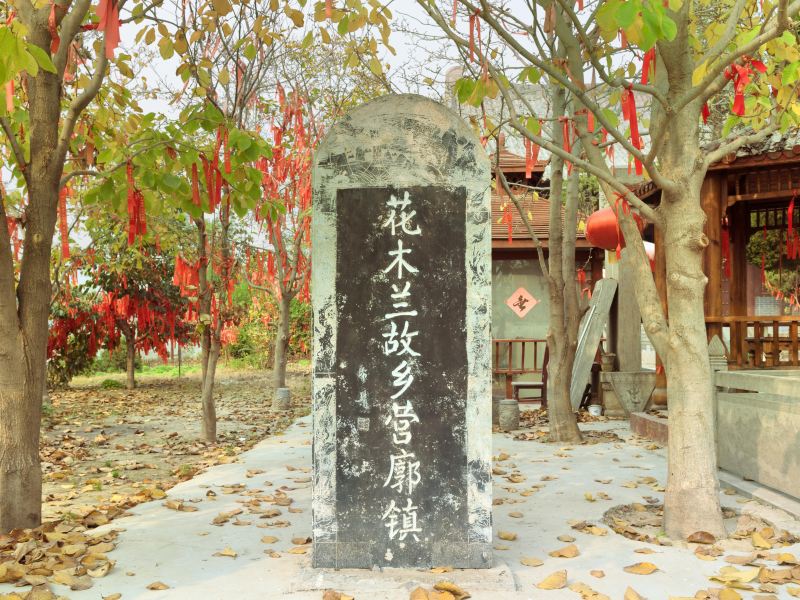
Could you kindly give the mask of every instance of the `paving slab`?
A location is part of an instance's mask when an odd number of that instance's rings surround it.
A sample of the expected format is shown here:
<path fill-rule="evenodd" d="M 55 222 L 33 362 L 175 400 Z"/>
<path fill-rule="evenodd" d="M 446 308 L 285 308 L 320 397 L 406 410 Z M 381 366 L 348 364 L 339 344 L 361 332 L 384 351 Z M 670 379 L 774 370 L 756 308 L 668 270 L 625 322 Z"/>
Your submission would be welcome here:
<path fill-rule="evenodd" d="M 118 592 L 124 600 L 272 600 L 320 600 L 326 586 L 354 595 L 357 600 L 407 600 L 410 588 L 448 578 L 465 587 L 475 600 L 572 599 L 580 597 L 570 589 L 543 591 L 534 586 L 554 571 L 567 569 L 569 585 L 580 581 L 615 600 L 622 599 L 628 585 L 648 600 L 679 596 L 690 597 L 714 584 L 707 579 L 726 565 L 722 560 L 700 561 L 690 548 L 657 546 L 633 541 L 611 532 L 601 537 L 570 529 L 570 520 L 588 520 L 599 525 L 604 513 L 613 506 L 664 498 L 657 486 L 665 484 L 666 469 L 665 450 L 632 436 L 625 420 L 581 424 L 582 429 L 617 433 L 619 442 L 566 446 L 514 439 L 512 434 L 493 434 L 495 456 L 505 452 L 510 457 L 495 463 L 494 490 L 494 568 L 486 570 L 466 570 L 440 574 L 409 570 L 315 570 L 310 567 L 310 545 L 307 554 L 289 554 L 293 538 L 311 535 L 309 468 L 311 457 L 310 418 L 303 418 L 282 435 L 265 440 L 230 464 L 217 466 L 169 490 L 168 499 L 179 499 L 198 508 L 197 512 L 178 512 L 157 501 L 134 507 L 132 514 L 99 529 L 122 529 L 116 550 L 109 555 L 117 564 L 107 577 L 95 580 L 94 588 L 76 593 L 54 585 L 54 590 L 74 600 L 94 600 Z M 284 485 L 293 500 L 291 512 L 283 505 L 278 519 L 291 522 L 287 527 L 262 527 L 275 522 L 246 512 L 222 526 L 211 525 L 216 515 L 239 508 L 253 497 L 246 494 L 258 489 L 269 495 Z M 784 512 L 737 494 L 721 494 L 723 504 L 770 520 L 798 535 L 800 522 Z M 572 535 L 580 554 L 573 558 L 554 558 L 547 553 L 568 545 L 557 537 Z M 659 570 L 645 577 L 624 572 L 625 566 L 644 561 L 656 564 Z M 521 559 L 532 556 L 544 562 L 539 568 L 522 565 Z M 223 487 L 241 483 L 248 487 L 240 492 L 225 494 Z M 499 531 L 516 533 L 516 541 L 503 541 L 496 537 Z M 146 586 L 160 580 L 170 588 L 152 592 Z M 236 551 L 236 558 L 213 555 L 228 548 Z M 777 598 L 789 600 L 787 586 L 780 586 Z M 261 543 L 261 537 L 269 535 L 279 538 L 274 544 Z M 654 477 L 657 484 L 635 483 L 641 477 Z M 800 544 L 780 549 L 800 555 Z M 0 585 L 0 595 L 14 590 L 10 585 Z M 589 573 L 601 569 L 605 576 L 599 580 Z M 636 553 L 641 548 L 651 548 L 652 554 Z M 277 551 L 278 559 L 264 552 Z"/>

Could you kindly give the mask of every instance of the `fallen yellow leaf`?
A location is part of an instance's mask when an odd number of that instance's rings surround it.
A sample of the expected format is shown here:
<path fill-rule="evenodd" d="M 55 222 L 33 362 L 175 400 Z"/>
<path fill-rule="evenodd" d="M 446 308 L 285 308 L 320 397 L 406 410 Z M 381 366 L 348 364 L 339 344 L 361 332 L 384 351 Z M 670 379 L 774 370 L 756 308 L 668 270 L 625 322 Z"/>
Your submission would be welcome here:
<path fill-rule="evenodd" d="M 625 592 L 624 596 L 624 600 L 643 600 L 641 596 L 632 588 L 628 587 Z"/>
<path fill-rule="evenodd" d="M 553 573 L 537 584 L 538 589 L 551 590 L 562 589 L 566 586 L 567 578 L 567 570 L 561 570 Z"/>
<path fill-rule="evenodd" d="M 526 566 L 537 567 L 542 565 L 543 561 L 537 558 L 531 557 L 526 557 L 521 559 L 520 563 Z"/>
<path fill-rule="evenodd" d="M 549 555 L 553 557 L 572 558 L 576 557 L 580 554 L 578 547 L 574 544 L 570 544 L 563 548 L 550 552 Z"/>
<path fill-rule="evenodd" d="M 235 558 L 238 556 L 237 552 L 230 548 L 231 547 L 226 547 L 225 549 L 219 552 L 213 554 L 213 556 L 224 557 L 228 557 Z"/>
<path fill-rule="evenodd" d="M 626 572 L 639 575 L 648 575 L 653 573 L 658 570 L 658 567 L 652 563 L 646 562 L 640 562 L 632 565 L 627 566 L 622 569 Z"/>
<path fill-rule="evenodd" d="M 742 600 L 742 596 L 734 589 L 730 588 L 723 588 L 719 594 L 719 600 Z"/>
<path fill-rule="evenodd" d="M 772 544 L 768 541 L 758 532 L 754 532 L 751 537 L 752 545 L 757 548 L 768 549 L 772 549 Z"/>
<path fill-rule="evenodd" d="M 147 588 L 148 590 L 157 591 L 165 590 L 171 588 L 166 584 L 165 583 L 158 581 L 160 582 L 155 582 L 148 585 Z"/>

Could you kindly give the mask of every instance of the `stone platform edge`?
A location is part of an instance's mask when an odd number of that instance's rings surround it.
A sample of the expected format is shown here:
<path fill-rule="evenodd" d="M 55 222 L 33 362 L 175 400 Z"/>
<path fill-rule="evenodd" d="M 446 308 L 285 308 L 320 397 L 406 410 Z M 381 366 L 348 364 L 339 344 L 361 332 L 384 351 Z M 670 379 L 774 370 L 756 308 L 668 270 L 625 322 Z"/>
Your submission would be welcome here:
<path fill-rule="evenodd" d="M 641 412 L 635 412 L 630 414 L 630 423 L 631 431 L 635 434 L 661 444 L 666 445 L 668 441 L 668 419 Z"/>

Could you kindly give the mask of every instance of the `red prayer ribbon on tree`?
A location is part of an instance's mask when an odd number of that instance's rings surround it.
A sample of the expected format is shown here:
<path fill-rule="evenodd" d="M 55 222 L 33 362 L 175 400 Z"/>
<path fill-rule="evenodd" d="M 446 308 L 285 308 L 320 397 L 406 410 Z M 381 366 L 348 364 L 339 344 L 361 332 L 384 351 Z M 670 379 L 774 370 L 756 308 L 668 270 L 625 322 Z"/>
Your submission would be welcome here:
<path fill-rule="evenodd" d="M 644 53 L 643 58 L 642 76 L 641 81 L 643 85 L 647 85 L 649 81 L 649 73 L 652 66 L 653 74 L 655 77 L 656 57 L 656 51 L 655 46 Z"/>
<path fill-rule="evenodd" d="M 56 12 L 55 14 L 56 7 L 55 2 L 51 0 L 50 5 L 50 10 L 48 18 L 48 28 L 51 38 L 51 43 L 50 48 L 51 54 L 55 54 L 58 50 L 60 43 L 60 38 L 58 33 Z"/>
<path fill-rule="evenodd" d="M 201 205 L 200 200 L 200 196 L 198 176 L 198 171 L 197 164 L 193 162 L 191 173 L 192 196 L 193 204 L 198 207 Z"/>
<path fill-rule="evenodd" d="M 59 227 L 61 240 L 61 249 L 62 261 L 64 262 L 70 258 L 70 254 L 68 234 L 67 211 L 67 200 L 69 193 L 69 188 L 65 185 L 60 191 L 59 195 L 58 214 Z"/>
<path fill-rule="evenodd" d="M 794 241 L 795 235 L 793 223 L 796 192 L 794 192 L 789 205 L 787 213 L 787 233 L 786 248 L 787 256 L 791 259 L 793 259 L 794 249 L 795 245 Z"/>
<path fill-rule="evenodd" d="M 734 101 L 732 107 L 732 112 L 741 117 L 745 112 L 744 91 L 751 79 L 753 69 L 765 74 L 767 69 L 763 62 L 747 57 L 743 57 L 742 64 L 733 64 L 725 70 L 725 77 L 734 82 Z"/>
<path fill-rule="evenodd" d="M 5 87 L 5 92 L 6 110 L 9 114 L 13 113 L 14 109 L 14 84 L 13 80 L 6 82 Z"/>
<path fill-rule="evenodd" d="M 724 271 L 726 278 L 730 279 L 732 275 L 730 241 L 730 234 L 728 220 L 727 216 L 722 219 L 721 232 L 721 249 L 724 262 Z"/>
<path fill-rule="evenodd" d="M 539 149 L 540 147 L 527 138 L 525 138 L 524 141 L 526 155 L 525 156 L 525 175 L 526 179 L 530 179 L 538 161 Z"/>
<path fill-rule="evenodd" d="M 639 132 L 636 106 L 634 94 L 631 85 L 623 90 L 621 98 L 622 106 L 622 114 L 624 119 L 629 122 L 631 137 L 631 143 L 638 150 L 642 150 L 642 144 Z M 643 166 L 638 158 L 634 157 L 635 170 L 637 175 L 640 176 L 643 174 Z"/>
<path fill-rule="evenodd" d="M 120 41 L 120 29 L 119 8 L 116 0 L 100 0 L 96 10 L 99 20 L 97 29 L 104 31 L 106 56 L 109 60 L 114 58 L 114 52 Z"/>
<path fill-rule="evenodd" d="M 701 110 L 701 115 L 704 124 L 707 124 L 709 116 L 710 116 L 710 110 L 708 106 L 707 102 L 703 104 L 703 106 Z"/>

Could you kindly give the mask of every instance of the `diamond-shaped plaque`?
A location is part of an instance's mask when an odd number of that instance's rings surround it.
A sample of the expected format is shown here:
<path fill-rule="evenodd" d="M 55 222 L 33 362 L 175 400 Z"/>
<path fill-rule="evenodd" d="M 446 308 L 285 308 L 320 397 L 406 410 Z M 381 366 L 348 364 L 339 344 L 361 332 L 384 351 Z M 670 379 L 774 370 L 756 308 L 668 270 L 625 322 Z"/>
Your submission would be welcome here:
<path fill-rule="evenodd" d="M 506 301 L 507 306 L 520 318 L 523 318 L 539 301 L 530 294 L 524 287 L 519 287 Z"/>

